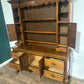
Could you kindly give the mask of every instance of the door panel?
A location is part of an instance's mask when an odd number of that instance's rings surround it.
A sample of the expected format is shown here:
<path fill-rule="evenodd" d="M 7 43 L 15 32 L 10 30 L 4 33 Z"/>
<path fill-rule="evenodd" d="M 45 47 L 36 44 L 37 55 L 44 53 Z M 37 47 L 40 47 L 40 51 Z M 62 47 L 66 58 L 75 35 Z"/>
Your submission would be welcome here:
<path fill-rule="evenodd" d="M 67 45 L 73 48 L 75 48 L 76 40 L 76 34 L 77 24 L 75 23 L 69 23 L 68 26 L 68 38 L 67 42 L 68 40 Z"/>
<path fill-rule="evenodd" d="M 9 39 L 10 41 L 14 41 L 17 40 L 16 30 L 15 29 L 15 25 L 13 24 L 8 24 L 7 27 Z"/>
<path fill-rule="evenodd" d="M 43 58 L 39 61 L 39 65 L 40 77 L 41 78 L 44 73 L 44 58 Z"/>
<path fill-rule="evenodd" d="M 28 59 L 27 61 L 28 57 L 26 53 L 19 58 L 20 62 L 21 70 L 24 70 L 28 68 Z"/>

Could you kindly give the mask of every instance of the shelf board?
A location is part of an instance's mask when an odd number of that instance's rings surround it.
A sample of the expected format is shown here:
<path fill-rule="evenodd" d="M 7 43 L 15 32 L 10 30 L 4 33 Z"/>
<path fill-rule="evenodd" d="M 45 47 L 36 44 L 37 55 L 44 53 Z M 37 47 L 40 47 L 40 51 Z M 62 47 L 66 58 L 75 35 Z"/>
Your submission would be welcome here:
<path fill-rule="evenodd" d="M 19 18 L 19 16 L 17 15 L 15 15 L 14 18 Z"/>
<path fill-rule="evenodd" d="M 58 32 L 54 32 L 44 31 L 23 31 L 26 33 L 41 33 L 45 34 L 43 33 L 48 34 L 56 34 Z"/>
<path fill-rule="evenodd" d="M 23 42 L 23 40 L 18 40 L 18 42 Z"/>
<path fill-rule="evenodd" d="M 58 33 L 58 35 L 63 36 L 68 36 L 68 34 L 66 33 Z"/>
<path fill-rule="evenodd" d="M 15 22 L 15 24 L 21 24 L 19 22 Z"/>
<path fill-rule="evenodd" d="M 35 41 L 30 40 L 26 40 L 26 42 L 36 43 L 47 44 L 53 44 L 53 45 L 58 43 L 47 42 Z"/>
<path fill-rule="evenodd" d="M 67 48 L 69 46 L 65 45 L 59 44 L 56 46 L 63 47 Z"/>
<path fill-rule="evenodd" d="M 58 21 L 58 23 L 69 23 L 69 21 Z"/>
<path fill-rule="evenodd" d="M 42 18 L 38 19 L 22 19 L 22 21 L 52 21 L 57 19 L 55 18 Z"/>
<path fill-rule="evenodd" d="M 59 12 L 59 14 L 67 14 L 69 12 Z"/>

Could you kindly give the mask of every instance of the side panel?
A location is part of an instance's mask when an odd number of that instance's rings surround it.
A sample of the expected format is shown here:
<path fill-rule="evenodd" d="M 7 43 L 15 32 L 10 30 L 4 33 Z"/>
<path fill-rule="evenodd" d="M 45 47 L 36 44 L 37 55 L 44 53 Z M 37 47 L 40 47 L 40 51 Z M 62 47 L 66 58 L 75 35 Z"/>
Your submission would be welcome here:
<path fill-rule="evenodd" d="M 44 73 L 44 58 L 43 58 L 39 61 L 39 65 L 40 77 L 41 78 Z"/>
<path fill-rule="evenodd" d="M 68 26 L 68 38 L 67 42 L 68 40 L 67 45 L 73 48 L 75 48 L 76 40 L 76 34 L 77 24 L 75 23 L 69 23 Z"/>
<path fill-rule="evenodd" d="M 15 25 L 13 24 L 8 24 L 7 27 L 9 39 L 10 41 L 14 41 L 17 40 L 16 32 L 15 27 Z"/>
<path fill-rule="evenodd" d="M 28 58 L 27 54 L 25 54 L 19 58 L 20 62 L 21 70 L 24 70 L 28 68 Z"/>

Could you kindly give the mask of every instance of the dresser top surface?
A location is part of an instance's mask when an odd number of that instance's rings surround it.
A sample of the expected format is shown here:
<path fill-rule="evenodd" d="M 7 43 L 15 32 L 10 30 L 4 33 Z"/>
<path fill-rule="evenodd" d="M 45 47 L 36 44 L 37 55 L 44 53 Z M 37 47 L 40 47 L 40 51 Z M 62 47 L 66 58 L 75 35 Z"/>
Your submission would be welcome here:
<path fill-rule="evenodd" d="M 62 59 L 66 59 L 69 55 L 71 52 L 71 51 L 70 49 L 67 53 L 61 52 L 56 52 L 55 50 L 51 50 L 47 48 L 42 47 L 38 46 L 40 47 L 37 46 L 37 47 L 31 45 L 27 45 L 29 46 L 24 49 L 23 47 L 18 48 L 20 47 L 17 48 L 13 47 L 12 49 L 15 51 L 21 51 L 27 53 L 35 54 L 43 56 L 57 58 Z"/>

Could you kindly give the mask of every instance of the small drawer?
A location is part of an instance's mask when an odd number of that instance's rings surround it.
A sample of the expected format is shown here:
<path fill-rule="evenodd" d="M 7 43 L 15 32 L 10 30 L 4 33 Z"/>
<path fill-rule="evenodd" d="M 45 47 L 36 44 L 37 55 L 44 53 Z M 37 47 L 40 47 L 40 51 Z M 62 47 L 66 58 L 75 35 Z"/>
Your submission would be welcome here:
<path fill-rule="evenodd" d="M 25 53 L 21 52 L 14 52 L 14 51 L 10 53 L 12 58 L 17 59 Z"/>
<path fill-rule="evenodd" d="M 40 73 L 39 70 L 40 69 L 35 67 L 29 66 L 28 69 L 38 73 Z"/>
<path fill-rule="evenodd" d="M 44 76 L 49 78 L 52 79 L 62 82 L 63 82 L 64 76 L 60 74 L 56 73 L 46 70 L 44 70 Z"/>
<path fill-rule="evenodd" d="M 64 71 L 64 61 L 51 58 L 45 58 L 44 60 L 45 66 L 51 67 Z"/>
<path fill-rule="evenodd" d="M 20 47 L 24 46 L 23 45 L 23 43 L 21 42 L 17 42 L 14 44 Z"/>
<path fill-rule="evenodd" d="M 12 60 L 9 64 L 11 67 L 17 70 L 21 70 L 19 60 L 13 59 L 15 60 Z"/>
<path fill-rule="evenodd" d="M 56 48 L 56 51 L 61 52 L 67 52 L 67 49 L 63 48 Z"/>

